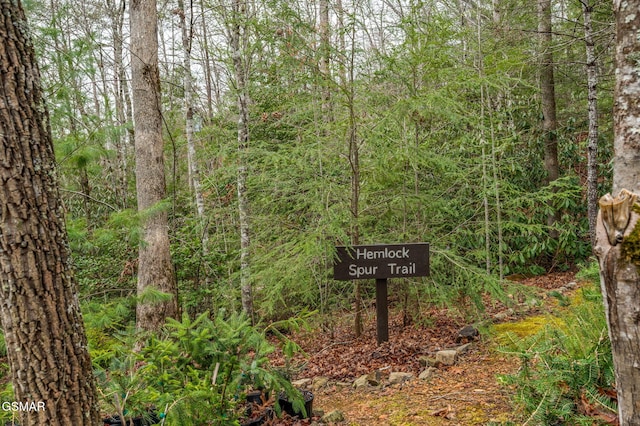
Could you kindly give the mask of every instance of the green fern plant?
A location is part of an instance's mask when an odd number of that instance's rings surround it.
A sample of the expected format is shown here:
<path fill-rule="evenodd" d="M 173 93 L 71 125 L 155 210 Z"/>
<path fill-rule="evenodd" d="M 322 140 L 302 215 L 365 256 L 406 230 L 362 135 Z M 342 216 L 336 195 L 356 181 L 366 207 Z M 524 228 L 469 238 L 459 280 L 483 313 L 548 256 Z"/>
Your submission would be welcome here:
<path fill-rule="evenodd" d="M 616 403 L 604 391 L 614 387 L 615 377 L 610 345 L 599 289 L 594 285 L 583 288 L 580 303 L 570 306 L 557 324 L 549 325 L 535 335 L 525 339 L 512 338 L 510 343 L 502 347 L 503 351 L 514 353 L 521 358 L 521 368 L 517 374 L 503 377 L 504 382 L 516 387 L 515 399 L 529 419 L 527 424 L 545 425 L 570 423 L 575 424 L 592 424 L 595 419 L 583 414 L 583 404 L 595 405 L 599 410 L 609 413 L 616 413 Z"/>

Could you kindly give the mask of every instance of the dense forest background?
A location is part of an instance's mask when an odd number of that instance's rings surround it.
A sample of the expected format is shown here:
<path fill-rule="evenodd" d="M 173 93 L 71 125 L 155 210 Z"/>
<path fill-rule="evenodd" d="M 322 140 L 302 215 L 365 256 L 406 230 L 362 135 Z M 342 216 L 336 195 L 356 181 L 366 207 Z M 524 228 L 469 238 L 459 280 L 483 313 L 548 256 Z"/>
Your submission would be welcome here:
<path fill-rule="evenodd" d="M 540 32 L 542 17 L 537 2 L 517 0 L 467 1 L 374 0 L 299 2 L 272 0 L 245 2 L 239 13 L 224 0 L 164 1 L 159 4 L 159 37 L 168 198 L 155 208 L 168 211 L 172 254 L 183 311 L 193 313 L 241 310 L 241 280 L 250 280 L 255 320 L 277 321 L 307 310 L 353 313 L 354 283 L 333 281 L 331 267 L 336 245 L 427 241 L 431 244 L 431 277 L 393 282 L 391 288 L 409 314 L 418 314 L 420 304 L 472 300 L 480 310 L 482 293 L 500 294 L 500 279 L 509 274 L 533 274 L 566 269 L 585 261 L 591 254 L 587 213 L 587 150 L 589 130 L 587 64 L 595 65 L 598 75 L 598 183 L 606 193 L 610 176 L 614 34 L 611 1 L 563 0 L 551 2 L 551 31 Z M 82 299 L 106 304 L 135 292 L 140 215 L 136 208 L 127 8 L 124 1 L 25 1 L 40 62 L 68 218 L 68 228 Z M 554 74 L 557 128 L 545 129 L 543 70 L 549 57 Z M 544 158 L 549 138 L 557 145 L 558 177 L 552 179 Z M 591 12 L 591 43 L 585 42 L 584 8 Z M 244 112 L 248 131 L 247 144 L 238 142 Z M 374 286 L 364 283 L 356 296 L 370 297 Z M 247 226 L 250 244 L 242 246 L 241 229 Z M 587 46 L 596 56 L 587 61 Z"/>
<path fill-rule="evenodd" d="M 429 242 L 431 276 L 390 281 L 391 312 L 406 325 L 429 326 L 432 307 L 446 305 L 447 318 L 478 325 L 488 302 L 539 304 L 515 278 L 584 267 L 590 272 L 596 200 L 611 187 L 614 66 L 614 19 L 611 2 L 591 0 L 444 0 L 320 0 L 309 2 L 274 0 L 234 0 L 160 1 L 157 6 L 159 50 L 154 44 L 156 10 L 154 1 L 28 0 L 24 1 L 49 113 L 39 106 L 35 115 L 50 120 L 75 276 L 86 328 L 87 348 L 94 368 L 82 368 L 95 382 L 100 415 L 147 416 L 168 424 L 234 424 L 247 415 L 241 402 L 248 391 L 283 392 L 300 406 L 304 400 L 291 381 L 304 367 L 293 355 L 302 349 L 291 332 L 306 324 L 332 339 L 353 323 L 347 342 L 357 342 L 374 301 L 373 282 L 333 280 L 332 269 L 337 247 L 362 244 Z M 540 350 L 558 357 L 559 362 L 540 362 L 537 367 L 552 366 L 550 374 L 521 377 L 521 394 L 544 425 L 580 412 L 586 386 L 556 373 L 570 370 L 592 382 L 590 397 L 600 402 L 598 390 L 611 388 L 614 378 L 597 288 L 584 292 L 577 324 L 593 313 L 593 351 L 581 334 L 587 327 L 564 328 L 546 341 L 569 350 Z M 27 387 L 3 359 L 18 352 L 10 321 L 4 320 L 0 344 L 0 400 L 8 403 Z M 0 419 L 25 423 L 45 414 L 5 412 Z M 41 327 L 23 319 L 17 323 L 25 339 Z M 520 357 L 524 367 L 534 354 L 531 344 Z M 581 348 L 578 361 L 566 361 L 571 348 Z M 564 307 L 572 301 L 562 294 L 549 292 Z M 155 52 L 159 54 L 160 84 L 156 85 Z M 550 379 L 566 404 L 551 393 Z M 65 309 L 79 305 L 74 298 Z"/>

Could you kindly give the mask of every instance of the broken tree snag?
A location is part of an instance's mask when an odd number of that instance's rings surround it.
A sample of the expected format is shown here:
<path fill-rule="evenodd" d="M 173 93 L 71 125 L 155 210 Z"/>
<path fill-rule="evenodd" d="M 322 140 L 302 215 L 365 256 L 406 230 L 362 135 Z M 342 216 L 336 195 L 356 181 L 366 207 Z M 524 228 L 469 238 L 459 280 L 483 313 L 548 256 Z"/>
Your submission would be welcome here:
<path fill-rule="evenodd" d="M 609 194 L 604 195 L 599 201 L 602 217 L 602 221 L 606 230 L 609 242 L 612 246 L 622 242 L 623 236 L 631 217 L 631 209 L 637 198 L 637 196 L 625 189 L 622 189 L 617 197 L 613 197 Z"/>
<path fill-rule="evenodd" d="M 640 425 L 640 405 L 635 402 L 640 391 L 640 306 L 640 277 L 638 270 L 640 263 L 640 206 L 637 195 L 626 190 L 622 190 L 615 198 L 608 194 L 602 197 L 599 202 L 600 208 L 596 229 L 596 241 L 594 252 L 599 260 L 601 287 L 611 343 L 616 375 L 616 386 L 618 393 L 618 408 L 621 425 Z"/>

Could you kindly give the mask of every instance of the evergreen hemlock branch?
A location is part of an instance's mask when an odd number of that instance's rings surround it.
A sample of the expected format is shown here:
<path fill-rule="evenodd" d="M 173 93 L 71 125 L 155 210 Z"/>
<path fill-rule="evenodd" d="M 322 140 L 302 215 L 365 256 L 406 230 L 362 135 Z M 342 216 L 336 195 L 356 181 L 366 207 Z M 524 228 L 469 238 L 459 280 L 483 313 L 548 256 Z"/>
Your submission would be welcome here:
<path fill-rule="evenodd" d="M 96 346 L 95 337 L 104 338 L 103 334 L 117 321 L 116 316 L 110 319 L 100 318 L 99 314 L 88 311 L 92 352 L 97 371 L 103 402 L 109 411 L 117 410 L 118 405 L 131 416 L 144 414 L 149 407 L 153 406 L 166 414 L 166 424 L 185 426 L 211 422 L 222 425 L 232 424 L 242 413 L 242 402 L 247 389 L 258 388 L 274 393 L 285 391 L 291 401 L 300 406 L 304 406 L 299 393 L 283 375 L 269 366 L 267 355 L 275 349 L 266 339 L 265 335 L 252 326 L 249 320 L 240 314 L 225 315 L 222 310 L 211 320 L 208 311 L 194 318 L 185 313 L 180 320 L 168 319 L 163 334 L 148 337 L 141 353 L 131 350 L 140 336 L 133 333 L 129 335 L 119 333 L 121 343 L 114 339 L 107 349 Z M 294 329 L 305 325 L 307 314 L 295 320 L 287 320 L 266 328 L 273 331 L 283 326 Z M 280 333 L 285 355 L 290 356 L 299 351 L 299 347 Z"/>

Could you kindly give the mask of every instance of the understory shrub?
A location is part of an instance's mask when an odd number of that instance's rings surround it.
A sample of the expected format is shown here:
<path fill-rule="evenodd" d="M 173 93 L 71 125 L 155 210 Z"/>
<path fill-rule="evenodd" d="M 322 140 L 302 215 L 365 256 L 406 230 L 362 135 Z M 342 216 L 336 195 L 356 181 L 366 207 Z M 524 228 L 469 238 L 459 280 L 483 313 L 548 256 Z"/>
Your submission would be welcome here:
<path fill-rule="evenodd" d="M 157 412 L 166 425 L 197 425 L 201 424 L 234 425 L 243 414 L 243 402 L 246 391 L 257 388 L 274 395 L 283 390 L 298 409 L 305 406 L 301 395 L 284 376 L 269 366 L 267 355 L 275 349 L 268 341 L 264 333 L 253 327 L 248 319 L 240 314 L 225 315 L 222 311 L 212 319 L 206 311 L 192 320 L 186 312 L 180 321 L 169 319 L 162 334 L 147 337 L 141 350 L 134 350 L 139 335 L 120 333 L 121 345 L 114 345 L 109 358 L 102 351 L 97 371 L 98 382 L 104 410 L 128 418 L 147 415 L 152 410 Z M 287 342 L 287 353 L 296 348 L 295 344 Z"/>
<path fill-rule="evenodd" d="M 506 352 L 515 354 L 521 359 L 521 367 L 517 374 L 502 377 L 506 384 L 515 385 L 514 399 L 524 412 L 528 425 L 552 425 L 561 424 L 592 425 L 595 418 L 602 419 L 616 414 L 616 404 L 612 395 L 615 384 L 615 374 L 607 328 L 599 287 L 594 283 L 589 283 L 573 298 L 569 298 L 570 306 L 562 309 L 560 318 L 532 336 L 520 339 L 514 336 L 501 349 Z"/>

